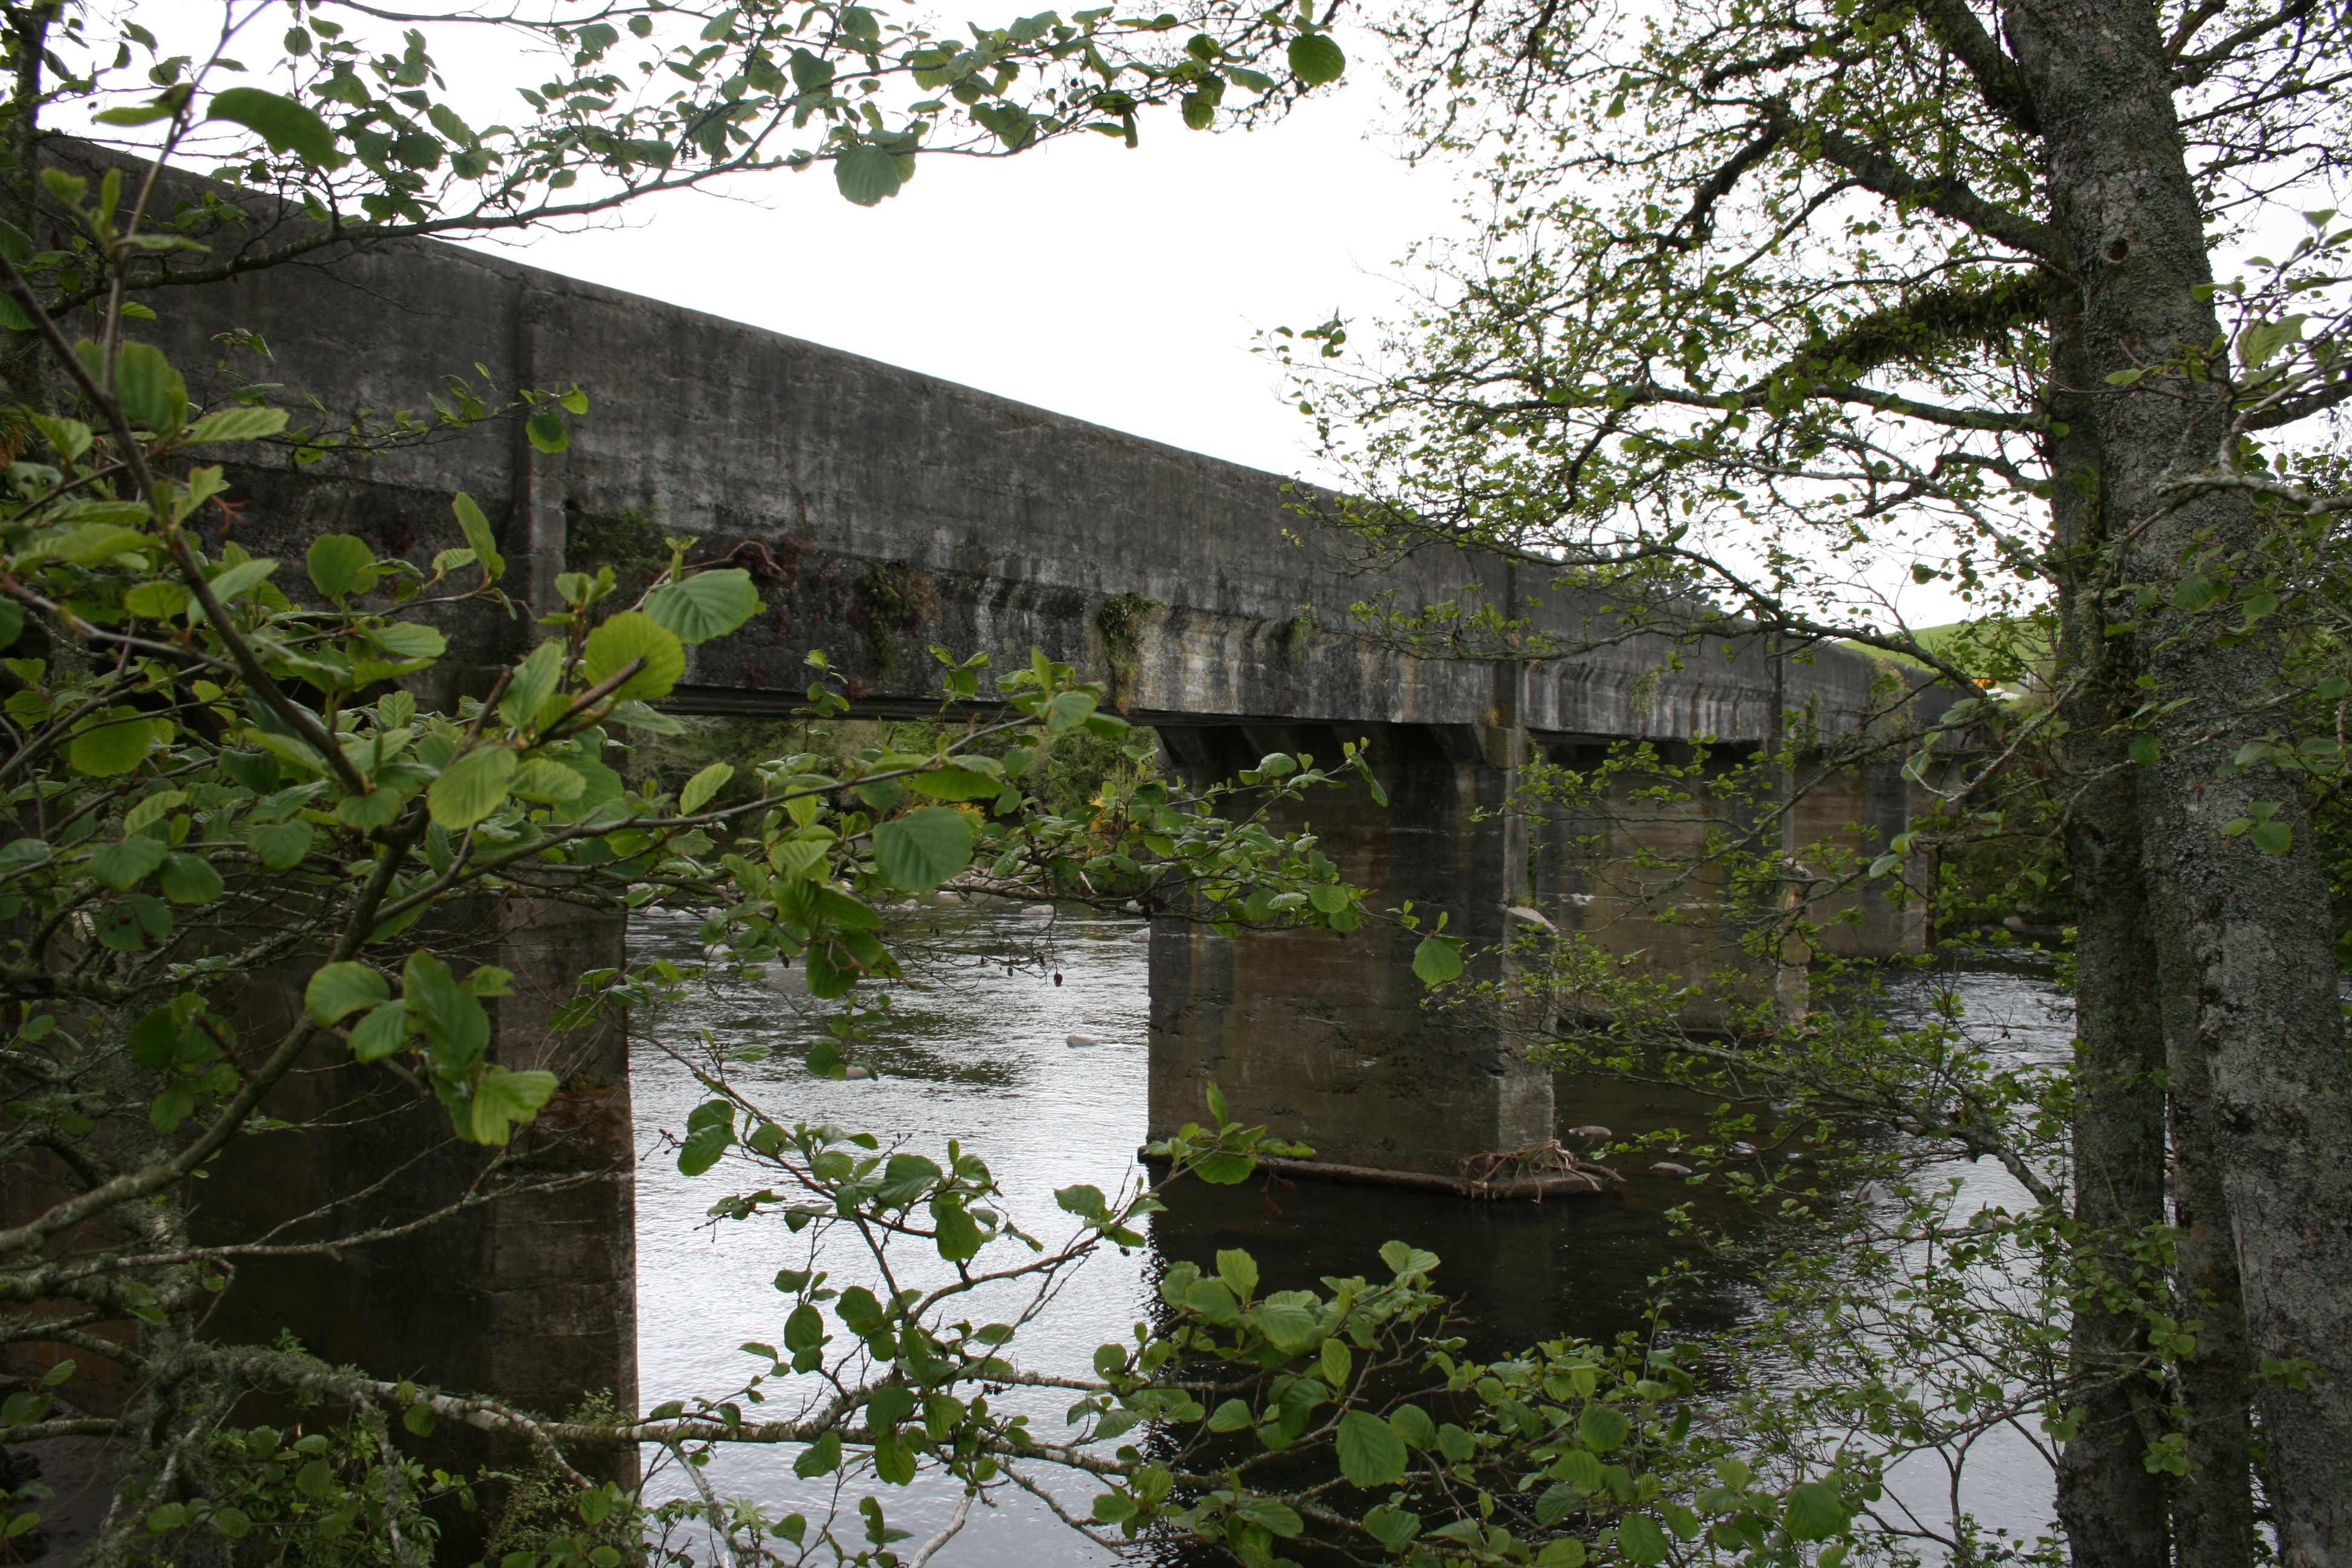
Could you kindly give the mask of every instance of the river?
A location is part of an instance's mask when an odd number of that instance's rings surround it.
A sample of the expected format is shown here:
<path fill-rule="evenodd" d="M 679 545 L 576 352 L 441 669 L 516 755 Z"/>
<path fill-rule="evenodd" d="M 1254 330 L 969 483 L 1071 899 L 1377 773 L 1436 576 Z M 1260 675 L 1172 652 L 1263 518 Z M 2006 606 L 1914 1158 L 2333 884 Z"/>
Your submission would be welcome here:
<path fill-rule="evenodd" d="M 743 1184 L 726 1163 L 698 1178 L 681 1176 L 663 1134 L 677 1135 L 704 1093 L 658 1041 L 774 1047 L 778 1056 L 738 1073 L 778 1121 L 828 1121 L 934 1155 L 952 1137 L 990 1163 L 1020 1224 L 1049 1240 L 1068 1233 L 1052 1190 L 1084 1181 L 1110 1191 L 1139 1175 L 1135 1154 L 1145 1135 L 1147 963 L 1141 921 L 1066 910 L 1051 920 L 1003 904 L 928 906 L 908 920 L 922 936 L 966 956 L 950 984 L 907 992 L 888 1041 L 861 1052 L 874 1080 L 815 1079 L 799 1063 L 819 1013 L 806 999 L 762 984 L 719 985 L 635 1021 L 633 1085 L 641 1162 L 636 1197 L 640 1386 L 644 1401 L 726 1394 L 758 1368 L 739 1344 L 780 1342 L 786 1303 L 771 1283 L 779 1267 L 800 1266 L 795 1245 L 776 1220 L 712 1225 L 705 1211 Z M 1093 1348 L 1146 1316 L 1158 1271 L 1179 1258 L 1211 1264 L 1219 1247 L 1244 1247 L 1258 1258 L 1268 1289 L 1311 1285 L 1322 1275 L 1378 1274 L 1378 1246 L 1397 1237 L 1440 1254 L 1439 1285 L 1462 1300 L 1475 1348 L 1494 1352 L 1561 1334 L 1603 1339 L 1640 1324 L 1647 1281 L 1679 1253 L 1662 1215 L 1691 1194 L 1680 1180 L 1636 1174 L 1623 1194 L 1531 1206 L 1318 1184 L 1228 1188 L 1178 1183 L 1143 1247 L 1128 1256 L 1108 1247 L 1072 1275 L 1049 1310 L 1020 1336 L 1018 1361 L 1041 1370 L 1087 1375 Z M 2044 967 L 1987 954 L 1945 969 L 1987 1048 L 2046 1061 L 2066 1050 L 2070 1029 Z M 1031 1568 L 1103 1562 L 1109 1556 L 1024 1498 L 976 1515 L 940 1560 L 960 1568 Z M 2050 1519 L 2047 1471 L 2023 1439 L 1996 1434 L 1970 1464 L 1963 1502 L 1984 1522 L 2030 1536 Z M 708 1472 L 716 1490 L 820 1516 L 834 1500 L 828 1485 L 794 1479 L 788 1454 L 753 1449 L 722 1456 Z M 1564 1124 L 1598 1121 L 1627 1133 L 1664 1123 L 1665 1110 L 1612 1086 L 1588 1086 L 1559 1109 Z M 656 915 L 633 926 L 632 960 L 699 958 L 696 921 Z M 920 1483 L 885 1499 L 892 1525 L 925 1541 L 952 1512 L 952 1493 Z M 1698 1334 L 1726 1324 L 1750 1304 L 1742 1286 L 1716 1279 L 1679 1308 L 1677 1326 Z M 1915 1458 L 1897 1478 L 1897 1492 L 1932 1513 L 1948 1489 L 1942 1476 Z M 2017 1201 L 2000 1172 L 1958 1166 L 1969 1206 Z M 1008 969 L 989 955 L 1045 942 L 1048 970 Z M 1924 981 L 1901 983 L 1890 1003 L 1899 1012 L 1924 1005 Z M 1062 1399 L 1034 1402 L 1035 1427 L 1057 1434 Z M 682 1483 L 673 1473 L 654 1478 L 655 1495 L 676 1495 Z"/>

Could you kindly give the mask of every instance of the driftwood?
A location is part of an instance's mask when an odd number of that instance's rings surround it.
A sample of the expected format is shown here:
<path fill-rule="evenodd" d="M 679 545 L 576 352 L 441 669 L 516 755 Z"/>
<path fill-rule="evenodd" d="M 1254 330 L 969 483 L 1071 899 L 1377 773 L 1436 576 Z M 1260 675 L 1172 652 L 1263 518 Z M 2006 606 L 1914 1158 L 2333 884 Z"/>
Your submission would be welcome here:
<path fill-rule="evenodd" d="M 1580 1160 L 1556 1143 L 1466 1160 L 1463 1175 L 1402 1171 L 1259 1155 L 1258 1167 L 1290 1181 L 1309 1180 L 1427 1191 L 1481 1200 L 1522 1200 L 1540 1203 L 1548 1198 L 1600 1195 L 1623 1185 L 1624 1178 L 1612 1169 Z M 1139 1149 L 1139 1159 L 1147 1164 L 1161 1163 Z M 1549 1152 L 1558 1157 L 1549 1164 L 1521 1162 L 1540 1161 Z M 1475 1174 L 1467 1168 L 1482 1165 Z"/>

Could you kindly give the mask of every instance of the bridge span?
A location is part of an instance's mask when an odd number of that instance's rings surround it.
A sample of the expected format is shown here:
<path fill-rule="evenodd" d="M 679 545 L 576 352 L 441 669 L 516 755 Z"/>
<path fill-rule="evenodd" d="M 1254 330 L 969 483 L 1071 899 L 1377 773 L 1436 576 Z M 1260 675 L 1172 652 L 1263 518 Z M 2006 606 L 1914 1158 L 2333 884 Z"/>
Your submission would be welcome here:
<path fill-rule="evenodd" d="M 1837 648 L 1778 660 L 1756 639 L 1682 648 L 1642 636 L 1545 666 L 1420 658 L 1335 630 L 1349 605 L 1391 592 L 1406 609 L 1468 595 L 1570 637 L 1606 625 L 1601 606 L 1495 558 L 1430 550 L 1369 574 L 1291 505 L 1286 480 L 807 342 L 446 246 L 411 246 L 276 270 L 156 298 L 161 339 L 183 365 L 220 358 L 199 336 L 228 320 L 263 333 L 276 358 L 267 375 L 336 414 L 418 406 L 446 374 L 481 365 L 499 385 L 580 384 L 593 403 L 562 454 L 541 454 L 509 427 L 484 427 L 383 459 L 242 468 L 247 549 L 298 559 L 316 533 L 347 531 L 415 560 L 459 542 L 449 498 L 467 491 L 502 525 L 512 587 L 544 605 L 562 570 L 647 571 L 677 532 L 754 567 L 764 608 L 735 636 L 697 647 L 674 705 L 695 713 L 783 713 L 800 700 L 807 650 L 824 648 L 870 709 L 910 709 L 935 692 L 929 644 L 1024 664 L 1032 646 L 1111 684 L 1120 708 L 1160 731 L 1171 767 L 1205 781 L 1281 749 L 1336 756 L 1340 739 L 1368 739 L 1389 807 L 1359 792 L 1312 804 L 1322 848 L 1381 899 L 1449 911 L 1452 930 L 1489 944 L 1521 908 L 1569 929 L 1607 919 L 1617 940 L 1678 972 L 1713 964 L 1723 933 L 1614 904 L 1546 844 L 1546 823 L 1503 810 L 1532 760 L 1573 761 L 1621 738 L 1762 745 L 1792 710 L 1826 736 L 1851 730 L 1868 702 L 1871 663 Z M 1165 920 L 1151 936 L 1150 1126 L 1159 1132 L 1199 1116 L 1204 1079 L 1219 1081 L 1237 1113 L 1349 1165 L 1451 1173 L 1465 1158 L 1546 1142 L 1567 1106 L 1501 1035 L 1426 1013 L 1404 933 L 1293 933 L 1232 940 Z M 414 1272 L 395 1247 L 347 1259 L 314 1345 L 409 1357 L 392 1371 L 489 1388 L 538 1408 L 563 1408 L 584 1388 L 634 1389 L 631 1207 L 625 1182 L 509 1206 L 417 1245 L 467 1250 L 472 1335 L 446 1336 L 412 1310 Z M 558 1061 L 568 1076 L 553 1121 L 574 1133 L 565 1163 L 631 1158 L 625 1044 L 617 1032 L 567 1058 L 543 1025 L 562 977 L 620 958 L 620 926 L 553 911 L 486 934 L 505 965 L 540 983 L 499 1005 L 500 1055 L 516 1065 Z M 1808 795 L 1785 845 L 1880 846 L 1906 822 L 1906 788 L 1892 766 L 1867 766 Z M 453 627 L 445 704 L 518 650 L 528 627 L 480 610 Z M 1838 939 L 1866 953 L 1915 947 L 1917 921 L 1870 900 Z M 385 1289 L 413 1330 L 383 1323 Z"/>

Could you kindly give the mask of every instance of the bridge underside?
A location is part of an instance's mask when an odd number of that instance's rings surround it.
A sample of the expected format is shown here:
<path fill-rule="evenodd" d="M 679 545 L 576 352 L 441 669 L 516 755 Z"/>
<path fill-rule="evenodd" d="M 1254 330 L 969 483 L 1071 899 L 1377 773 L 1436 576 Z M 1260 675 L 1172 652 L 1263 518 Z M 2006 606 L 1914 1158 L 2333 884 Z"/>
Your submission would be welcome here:
<path fill-rule="evenodd" d="M 1381 808 L 1360 785 L 1302 808 L 1324 851 L 1384 910 L 1410 903 L 1468 939 L 1475 956 L 1466 982 L 1508 983 L 1563 940 L 1580 934 L 1612 954 L 1638 954 L 1644 977 L 1696 985 L 1711 995 L 1678 1008 L 1679 1023 L 1706 1031 L 1728 1026 L 1727 1003 L 1801 1005 L 1804 953 L 1752 956 L 1727 928 L 1701 851 L 1722 810 L 1699 788 L 1679 803 L 1633 797 L 1654 780 L 1627 777 L 1575 807 L 1528 803 L 1520 789 L 1530 763 L 1591 768 L 1604 743 L 1486 726 L 1220 724 L 1163 728 L 1162 745 L 1182 774 L 1199 783 L 1229 776 L 1274 751 L 1336 756 L 1342 740 L 1363 740 L 1391 804 Z M 1419 933 L 1380 922 L 1346 936 L 1315 931 L 1251 932 L 1230 940 L 1198 923 L 1160 919 L 1150 942 L 1150 1128 L 1155 1138 L 1202 1117 L 1205 1083 L 1217 1082 L 1236 1117 L 1313 1146 L 1323 1163 L 1452 1175 L 1480 1156 L 1545 1144 L 1558 1131 L 1551 1069 L 1529 1063 L 1526 1047 L 1578 999 L 1533 1004 L 1492 994 L 1442 1006 L 1412 971 Z M 1812 778 L 1778 836 L 1780 848 L 1800 861 L 1877 854 L 1906 824 L 1907 786 L 1894 766 Z M 1824 944 L 1854 956 L 1888 956 L 1919 948 L 1924 923 L 1874 895 L 1848 896 L 1809 911 L 1851 918 L 1827 927 Z M 1739 976 L 1727 992 L 1710 979 Z"/>

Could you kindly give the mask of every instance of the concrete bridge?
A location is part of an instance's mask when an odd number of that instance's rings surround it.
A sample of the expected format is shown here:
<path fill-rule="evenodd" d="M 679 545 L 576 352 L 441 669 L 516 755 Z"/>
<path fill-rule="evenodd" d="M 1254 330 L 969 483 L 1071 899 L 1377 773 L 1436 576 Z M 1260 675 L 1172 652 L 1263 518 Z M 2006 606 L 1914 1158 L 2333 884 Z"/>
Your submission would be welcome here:
<path fill-rule="evenodd" d="M 1159 731 L 1172 765 L 1204 781 L 1284 749 L 1336 757 L 1341 739 L 1368 739 L 1390 807 L 1360 792 L 1312 805 L 1322 847 L 1352 879 L 1452 917 L 1451 930 L 1489 944 L 1520 906 L 1569 929 L 1598 922 L 1677 973 L 1714 963 L 1724 938 L 1704 923 L 1674 923 L 1597 884 L 1560 847 L 1569 825 L 1499 813 L 1531 759 L 1576 762 L 1624 737 L 1764 743 L 1786 710 L 1802 710 L 1823 735 L 1852 729 L 1869 695 L 1868 661 L 1829 648 L 1806 664 L 1771 658 L 1757 641 L 1685 648 L 1639 637 L 1570 661 L 1537 667 L 1414 658 L 1333 631 L 1349 604 L 1392 589 L 1406 608 L 1467 595 L 1570 637 L 1606 626 L 1601 605 L 1528 582 L 1503 561 L 1433 551 L 1368 576 L 1290 503 L 1286 481 L 835 351 L 447 247 L 413 247 L 157 296 L 157 333 L 183 366 L 218 359 L 205 337 L 231 322 L 261 331 L 276 356 L 265 375 L 338 413 L 420 406 L 446 374 L 482 364 L 499 385 L 581 384 L 593 402 L 562 456 L 540 454 L 509 427 L 485 428 L 385 459 L 238 469 L 247 548 L 298 559 L 314 534 L 347 531 L 414 560 L 460 542 L 448 501 L 467 490 L 503 524 L 512 586 L 544 605 L 557 572 L 606 565 L 641 578 L 679 532 L 754 568 L 765 608 L 736 636 L 698 648 L 674 706 L 706 714 L 784 713 L 799 700 L 807 649 L 825 648 L 869 710 L 914 710 L 936 691 L 929 644 L 1024 664 L 1033 645 L 1112 685 L 1121 709 Z M 1551 1082 L 1495 1033 L 1433 1019 L 1409 971 L 1411 935 L 1297 933 L 1233 940 L 1162 921 L 1151 941 L 1150 1125 L 1157 1132 L 1200 1115 L 1202 1082 L 1214 1077 L 1242 1117 L 1312 1143 L 1328 1162 L 1449 1173 L 1465 1157 L 1545 1142 L 1557 1125 Z M 299 1284 L 319 1304 L 316 1349 L 405 1361 L 379 1369 L 486 1387 L 546 1409 L 602 1385 L 633 1397 L 635 1331 L 628 1187 L 611 1184 L 498 1211 L 429 1243 L 467 1257 L 442 1301 L 420 1302 L 414 1263 L 394 1247 L 353 1252 L 330 1281 Z M 565 976 L 619 959 L 619 926 L 554 914 L 485 931 L 482 942 L 527 982 L 499 1015 L 503 1058 L 566 1071 L 550 1126 L 572 1130 L 556 1164 L 629 1158 L 625 1049 L 615 1033 L 582 1050 L 542 1026 Z M 1810 794 L 1787 846 L 1879 844 L 1905 825 L 1906 791 L 1891 767 L 1867 767 Z M 528 626 L 480 612 L 455 629 L 445 704 L 518 649 Z M 1838 940 L 1874 953 L 1916 945 L 1917 926 L 1874 901 Z M 325 1099 L 383 1093 L 354 1068 L 323 1064 L 311 1092 Z"/>

